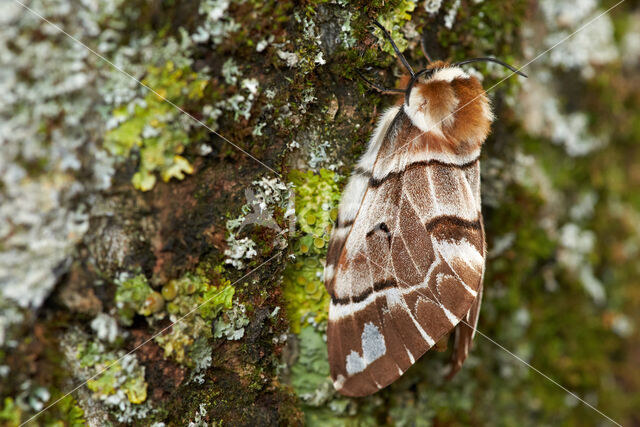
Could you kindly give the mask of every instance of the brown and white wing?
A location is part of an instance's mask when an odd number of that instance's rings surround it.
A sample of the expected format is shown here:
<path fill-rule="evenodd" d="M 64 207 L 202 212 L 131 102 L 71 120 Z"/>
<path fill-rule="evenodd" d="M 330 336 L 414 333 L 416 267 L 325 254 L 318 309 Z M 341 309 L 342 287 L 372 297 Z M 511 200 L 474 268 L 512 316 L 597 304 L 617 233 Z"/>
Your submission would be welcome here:
<path fill-rule="evenodd" d="M 362 159 L 343 196 L 337 224 L 330 241 L 325 272 L 325 284 L 331 297 L 327 336 L 331 373 L 336 389 L 344 395 L 361 396 L 371 394 L 395 381 L 423 354 L 467 316 L 479 296 L 485 256 L 484 237 L 480 214 L 478 153 L 465 158 L 441 154 L 398 150 L 399 143 L 420 137 L 420 131 L 413 126 L 403 110 L 395 109 L 385 115 L 372 139 L 369 150 Z"/>

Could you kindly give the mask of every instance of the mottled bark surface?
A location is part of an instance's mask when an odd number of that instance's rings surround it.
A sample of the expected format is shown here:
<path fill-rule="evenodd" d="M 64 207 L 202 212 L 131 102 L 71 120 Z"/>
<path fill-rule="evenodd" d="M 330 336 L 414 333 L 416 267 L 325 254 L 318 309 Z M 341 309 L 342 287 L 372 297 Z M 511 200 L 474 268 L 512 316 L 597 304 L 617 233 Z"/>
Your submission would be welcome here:
<path fill-rule="evenodd" d="M 490 1 L 282 2 L 203 0 L 199 2 L 33 1 L 29 6 L 154 90 L 153 94 L 11 0 L 0 6 L 0 86 L 4 91 L 0 111 L 0 425 L 19 425 L 38 413 L 33 425 L 464 425 L 601 425 L 609 421 L 480 335 L 462 371 L 449 383 L 441 375 L 449 353 L 429 353 L 389 388 L 364 399 L 347 399 L 335 393 L 329 380 L 325 341 L 327 296 L 319 279 L 340 193 L 381 112 L 396 100 L 370 91 L 357 77 L 356 70 L 391 88 L 404 71 L 369 22 L 376 18 L 386 26 L 416 69 L 427 64 L 419 48 L 422 35 L 432 58 L 456 60 L 490 55 L 521 66 L 606 10 L 613 2 Z M 483 206 L 489 253 L 479 330 L 621 424 L 637 425 L 638 389 L 638 238 L 640 234 L 638 82 L 640 20 L 636 3 L 628 1 L 526 68 L 530 79 L 508 78 L 503 68 L 480 65 L 469 71 L 483 77 L 497 116 L 482 156 Z M 209 130 L 223 134 L 236 148 Z"/>

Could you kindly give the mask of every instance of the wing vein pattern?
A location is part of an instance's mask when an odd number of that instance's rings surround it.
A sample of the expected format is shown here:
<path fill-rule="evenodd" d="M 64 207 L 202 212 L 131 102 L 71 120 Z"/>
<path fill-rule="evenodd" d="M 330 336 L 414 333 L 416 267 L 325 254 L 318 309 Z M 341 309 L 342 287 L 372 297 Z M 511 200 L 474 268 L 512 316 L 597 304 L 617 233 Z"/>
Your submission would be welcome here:
<path fill-rule="evenodd" d="M 440 339 L 456 328 L 454 344 L 452 373 L 458 370 L 468 352 L 473 329 L 457 323 L 462 319 L 474 326 L 477 320 L 485 255 L 484 232 L 480 210 L 480 177 L 479 152 L 458 158 L 429 152 L 429 136 L 414 126 L 402 108 L 393 107 L 384 114 L 344 193 L 336 225 L 329 246 L 325 271 L 325 284 L 331 297 L 327 335 L 331 374 L 336 388 L 345 395 L 360 396 L 370 394 L 392 383 Z M 412 149 L 398 150 L 401 143 L 416 139 L 417 155 Z"/>

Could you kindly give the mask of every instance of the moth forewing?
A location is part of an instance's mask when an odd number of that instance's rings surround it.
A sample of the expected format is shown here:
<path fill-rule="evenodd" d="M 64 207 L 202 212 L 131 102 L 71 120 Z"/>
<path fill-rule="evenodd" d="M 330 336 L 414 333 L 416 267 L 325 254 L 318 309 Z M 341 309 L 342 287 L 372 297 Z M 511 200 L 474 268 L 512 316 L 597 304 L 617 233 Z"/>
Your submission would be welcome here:
<path fill-rule="evenodd" d="M 487 97 L 478 80 L 468 75 L 461 68 L 438 62 L 412 82 L 403 104 L 389 109 L 382 117 L 343 194 L 336 225 L 330 240 L 325 270 L 325 285 L 331 297 L 327 336 L 331 373 L 336 389 L 344 395 L 361 396 L 371 394 L 395 381 L 421 356 L 455 328 L 452 373 L 458 370 L 468 353 L 479 311 L 485 255 L 485 249 L 480 200 L 480 149 L 488 133 L 493 118 Z"/>

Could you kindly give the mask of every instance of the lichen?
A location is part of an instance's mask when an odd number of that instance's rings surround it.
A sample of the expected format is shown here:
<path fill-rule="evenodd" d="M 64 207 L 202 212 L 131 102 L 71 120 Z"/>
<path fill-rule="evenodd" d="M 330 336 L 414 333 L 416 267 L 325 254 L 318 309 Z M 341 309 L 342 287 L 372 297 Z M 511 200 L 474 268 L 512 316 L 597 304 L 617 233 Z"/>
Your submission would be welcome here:
<path fill-rule="evenodd" d="M 146 316 L 159 312 L 163 307 L 164 303 L 161 294 L 151 288 L 146 277 L 142 274 L 132 276 L 126 273 L 122 273 L 116 282 L 118 287 L 116 291 L 115 300 L 120 321 L 127 326 L 131 325 L 135 314 Z"/>
<path fill-rule="evenodd" d="M 0 421 L 3 421 L 3 423 L 10 427 L 15 427 L 20 425 L 21 418 L 22 412 L 20 408 L 15 404 L 14 400 L 10 397 L 6 397 L 2 408 L 0 411 Z"/>
<path fill-rule="evenodd" d="M 105 134 L 105 146 L 113 156 L 128 157 L 135 148 L 139 155 L 139 167 L 132 179 L 134 187 L 143 191 L 150 191 L 156 183 L 156 172 L 166 182 L 172 178 L 184 179 L 185 175 L 193 173 L 193 167 L 188 160 L 181 155 L 191 140 L 188 134 L 190 124 L 182 112 L 166 101 L 167 100 L 183 109 L 188 108 L 188 103 L 203 99 L 207 80 L 201 77 L 187 67 L 177 68 L 171 60 L 160 67 L 149 66 L 147 76 L 142 82 L 154 90 L 142 98 L 137 98 L 114 109 L 111 129 Z"/>
<path fill-rule="evenodd" d="M 329 367 L 326 343 L 323 339 L 322 334 L 318 332 L 311 326 L 304 326 L 298 335 L 300 342 L 300 353 L 297 362 L 291 367 L 292 385 L 300 397 L 308 404 L 312 406 L 320 406 L 326 402 L 328 397 L 333 395 L 333 386 L 329 378 Z"/>
<path fill-rule="evenodd" d="M 113 358 L 185 315 L 223 289 L 224 301 L 202 306 L 138 353 L 157 412 L 150 410 L 151 398 L 134 405 L 123 390 L 109 396 L 122 402 L 116 407 L 92 396 L 111 391 L 112 374 L 74 393 L 89 422 L 160 425 L 215 424 L 301 424 L 301 410 L 307 425 L 474 425 L 591 424 L 595 414 L 478 334 L 462 371 L 449 383 L 440 374 L 449 354 L 429 353 L 390 387 L 366 398 L 350 399 L 336 395 L 328 378 L 324 331 L 327 299 L 321 277 L 332 211 L 318 208 L 316 198 L 298 194 L 316 178 L 328 185 L 317 189 L 334 208 L 346 174 L 362 150 L 380 111 L 393 102 L 351 80 L 360 69 L 390 87 L 400 69 L 389 45 L 371 25 L 372 18 L 384 21 L 412 64 L 425 64 L 418 47 L 423 33 L 433 55 L 452 60 L 491 55 L 521 66 L 612 5 L 593 0 L 549 1 L 425 1 L 323 2 L 234 2 L 223 0 L 166 3 L 161 9 L 114 0 L 84 2 L 32 0 L 29 5 L 141 81 L 168 64 L 209 82 L 202 97 L 177 104 L 271 167 L 282 166 L 283 186 L 296 181 L 295 195 L 281 189 L 282 201 L 253 204 L 257 187 L 241 212 L 236 209 L 237 185 L 257 180 L 259 166 L 187 120 L 163 124 L 184 131 L 185 143 L 154 158 L 170 162 L 169 175 L 185 175 L 193 165 L 193 178 L 155 186 L 150 194 L 137 194 L 126 183 L 142 164 L 141 145 L 120 156 L 101 147 L 105 134 L 121 125 L 111 113 L 128 104 L 140 107 L 149 94 L 134 82 L 11 2 L 1 6 L 0 21 L 0 139 L 7 142 L 0 150 L 0 423 L 19 423 L 60 397 L 69 386 L 97 372 L 96 367 L 78 367 L 78 341 L 64 360 L 54 354 L 62 334 L 88 334 L 80 342 L 100 342 Z M 527 67 L 531 79 L 510 78 L 489 92 L 498 118 L 482 151 L 483 207 L 488 250 L 484 300 L 478 329 L 624 425 L 633 424 L 640 378 L 636 365 L 640 294 L 637 289 L 640 225 L 637 164 L 639 130 L 637 76 L 639 15 L 624 3 Z M 81 292 L 92 286 L 99 304 L 89 314 L 67 306 L 58 290 Z M 227 278 L 238 277 L 277 250 L 288 250 L 288 265 L 268 264 L 252 275 L 252 283 L 231 287 Z M 485 89 L 509 75 L 501 66 L 479 64 L 469 72 L 482 77 Z M 59 403 L 35 421 L 43 425 L 74 425 Z M 273 378 L 277 362 L 292 364 L 281 368 L 293 388 Z M 158 168 L 139 178 L 141 188 L 163 176 Z M 120 230 L 116 237 L 92 226 L 98 220 Z M 162 138 L 151 125 L 140 132 L 140 140 Z M 184 202 L 168 213 L 167 200 L 177 194 Z M 88 241 L 104 240 L 105 251 L 94 251 Z M 214 260 L 205 274 L 200 259 L 204 255 Z M 115 290 L 124 306 L 124 317 L 112 298 Z M 386 53 L 381 54 L 370 34 L 373 30 Z M 81 411 L 74 401 L 65 399 L 72 413 Z M 117 271 L 129 271 L 128 279 L 119 280 Z M 145 310 L 144 300 L 156 291 Z M 220 339 L 212 336 L 220 324 Z"/>
<path fill-rule="evenodd" d="M 203 364 L 202 358 L 210 358 L 202 348 L 206 341 L 201 341 L 212 337 L 212 322 L 224 310 L 230 310 L 233 306 L 233 298 L 235 290 L 227 280 L 221 279 L 221 283 L 217 285 L 212 284 L 210 279 L 203 274 L 188 273 L 178 279 L 172 280 L 163 286 L 162 293 L 167 299 L 167 310 L 169 314 L 169 318 L 173 324 L 172 328 L 166 333 L 155 337 L 154 341 L 163 348 L 165 357 L 170 357 L 179 363 L 191 366 Z M 195 374 L 204 368 L 200 366 Z M 193 312 L 197 307 L 197 313 Z"/>
<path fill-rule="evenodd" d="M 232 309 L 227 311 L 215 321 L 213 336 L 216 338 L 225 338 L 228 340 L 239 340 L 244 336 L 245 328 L 249 323 L 249 319 L 247 316 L 245 304 L 235 302 Z"/>
<path fill-rule="evenodd" d="M 385 13 L 376 17 L 379 23 L 386 28 L 401 52 L 407 48 L 408 43 L 402 31 L 403 26 L 411 19 L 411 14 L 414 10 L 416 6 L 416 2 L 411 0 L 401 0 L 392 8 Z M 395 55 L 393 48 L 380 29 L 376 28 L 373 33 L 378 37 L 378 40 L 384 50 L 390 54 Z"/>
<path fill-rule="evenodd" d="M 297 222 L 296 233 L 292 243 L 295 260 L 288 265 L 284 273 L 283 286 L 285 299 L 288 303 L 288 314 L 291 321 L 291 327 L 294 332 L 299 332 L 302 324 L 306 322 L 321 326 L 326 319 L 328 299 L 322 280 L 325 255 L 332 227 L 337 215 L 337 206 L 340 196 L 338 183 L 339 175 L 332 171 L 321 169 L 317 174 L 311 171 L 292 170 L 288 176 L 295 188 L 295 207 Z"/>
<path fill-rule="evenodd" d="M 263 178 L 253 182 L 250 187 L 245 190 L 246 203 L 242 206 L 240 215 L 227 221 L 227 243 L 228 247 L 225 251 L 225 263 L 230 264 L 237 269 L 243 269 L 246 262 L 257 255 L 256 244 L 249 236 L 239 237 L 245 228 L 252 225 L 266 227 L 277 233 L 274 243 L 283 248 L 288 244 L 284 236 L 294 225 L 294 216 L 292 193 L 292 189 L 277 178 Z M 279 225 L 276 219 L 276 212 L 283 214 Z"/>
<path fill-rule="evenodd" d="M 129 423 L 136 419 L 144 419 L 154 411 L 151 405 L 147 400 L 147 383 L 145 379 L 145 367 L 140 364 L 135 354 L 128 354 L 123 350 L 112 350 L 100 341 L 93 341 L 80 332 L 68 333 L 65 339 L 66 358 L 75 366 L 75 373 L 88 376 L 87 387 L 92 393 L 91 399 L 102 402 L 111 412 L 116 421 Z"/>
<path fill-rule="evenodd" d="M 218 44 L 230 33 L 238 30 L 241 26 L 227 13 L 231 2 L 228 0 L 205 0 L 200 3 L 198 12 L 206 18 L 204 20 L 192 36 L 193 40 L 198 43 L 210 42 L 212 44 Z"/>
<path fill-rule="evenodd" d="M 111 343 L 115 342 L 120 335 L 120 331 L 118 327 L 117 320 L 105 313 L 100 313 L 91 321 L 90 326 L 94 331 L 99 340 Z"/>

